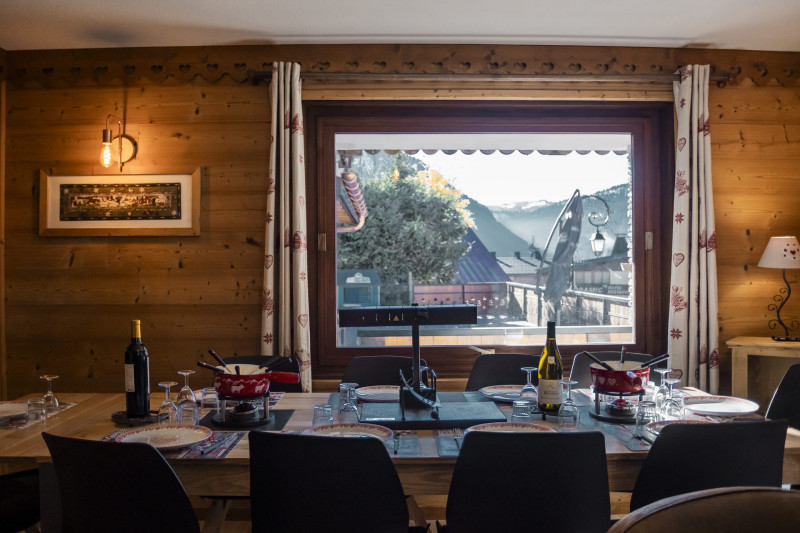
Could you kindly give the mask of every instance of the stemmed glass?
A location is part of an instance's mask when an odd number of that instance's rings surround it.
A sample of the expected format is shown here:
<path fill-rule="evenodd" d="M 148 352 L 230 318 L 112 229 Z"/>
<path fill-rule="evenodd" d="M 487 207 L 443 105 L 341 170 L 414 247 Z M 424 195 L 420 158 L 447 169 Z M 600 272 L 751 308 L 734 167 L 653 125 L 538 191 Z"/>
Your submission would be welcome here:
<path fill-rule="evenodd" d="M 340 384 L 340 398 L 343 393 L 345 395 L 344 399 L 339 410 L 339 423 L 359 423 L 360 421 L 359 413 L 357 405 L 357 400 L 356 389 L 359 384 L 351 383 Z"/>
<path fill-rule="evenodd" d="M 193 425 L 197 423 L 199 416 L 196 398 L 195 394 L 189 384 L 189 375 L 196 372 L 193 370 L 179 370 L 178 374 L 184 376 L 184 385 L 179 391 L 177 396 L 178 418 L 178 424 Z"/>
<path fill-rule="evenodd" d="M 520 394 L 520 399 L 529 401 L 533 402 L 537 398 L 538 392 L 537 388 L 532 382 L 532 372 L 539 370 L 535 367 L 522 367 L 521 371 L 527 372 L 527 380 L 526 384 L 522 388 Z"/>
<path fill-rule="evenodd" d="M 682 378 L 678 378 L 670 376 L 664 379 L 669 388 L 669 394 L 664 400 L 661 406 L 661 414 L 663 419 L 668 420 L 678 420 L 683 419 L 685 414 L 684 407 L 684 401 L 683 397 L 676 394 L 674 390 L 674 385 L 680 382 Z"/>
<path fill-rule="evenodd" d="M 60 377 L 57 375 L 43 375 L 39 378 L 47 381 L 47 391 L 43 398 L 45 404 L 46 410 L 50 413 L 57 412 L 59 408 L 59 402 L 57 398 L 53 392 L 52 381 Z"/>
<path fill-rule="evenodd" d="M 654 394 L 653 399 L 656 405 L 656 410 L 660 411 L 664 401 L 670 395 L 670 391 L 665 381 L 665 376 L 673 370 L 669 368 L 657 368 L 653 370 L 661 375 L 661 381 L 659 386 Z"/>
<path fill-rule="evenodd" d="M 170 387 L 177 385 L 177 382 L 171 381 L 159 382 L 158 385 L 165 388 L 165 401 L 160 405 L 158 417 L 159 425 L 173 425 L 178 423 L 178 412 L 176 404 L 170 399 Z"/>
<path fill-rule="evenodd" d="M 579 420 L 579 411 L 577 406 L 571 396 L 571 386 L 577 384 L 578 381 L 567 379 L 563 379 L 559 382 L 567 388 L 567 398 L 562 403 L 559 409 L 558 414 L 560 426 L 566 428 L 576 428 Z"/>

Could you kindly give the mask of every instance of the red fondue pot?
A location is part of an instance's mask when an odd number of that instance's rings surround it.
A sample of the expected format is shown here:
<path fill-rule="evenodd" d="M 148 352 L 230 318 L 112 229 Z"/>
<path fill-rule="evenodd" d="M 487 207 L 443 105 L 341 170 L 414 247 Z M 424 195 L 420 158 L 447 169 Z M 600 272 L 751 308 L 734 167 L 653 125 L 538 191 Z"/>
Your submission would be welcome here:
<path fill-rule="evenodd" d="M 633 361 L 623 363 L 621 369 L 619 362 L 607 362 L 610 366 L 618 368 L 618 370 L 608 370 L 596 363 L 591 363 L 590 368 L 592 383 L 595 389 L 607 393 L 637 393 L 642 391 L 649 378 L 649 367 L 641 368 L 636 368 L 642 363 Z"/>
<path fill-rule="evenodd" d="M 218 393 L 228 397 L 237 398 L 255 397 L 266 394 L 269 390 L 270 380 L 280 383 L 290 383 L 295 384 L 300 382 L 300 377 L 298 373 L 271 371 L 264 372 L 261 368 L 256 365 L 238 364 L 241 374 L 229 373 L 214 373 L 214 387 Z"/>

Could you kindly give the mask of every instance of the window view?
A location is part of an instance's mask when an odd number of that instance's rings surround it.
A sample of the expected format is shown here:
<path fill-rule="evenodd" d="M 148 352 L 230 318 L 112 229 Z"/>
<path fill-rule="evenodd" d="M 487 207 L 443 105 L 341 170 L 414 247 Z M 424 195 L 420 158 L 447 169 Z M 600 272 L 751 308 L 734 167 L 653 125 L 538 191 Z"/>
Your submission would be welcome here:
<path fill-rule="evenodd" d="M 421 327 L 421 345 L 489 346 L 542 344 L 547 320 L 557 321 L 560 344 L 634 342 L 634 275 L 631 190 L 631 136 L 627 134 L 418 134 L 336 133 L 336 274 L 337 307 L 462 304 L 477 305 L 478 324 Z M 363 327 L 338 329 L 337 346 L 403 346 L 411 344 L 408 328 Z"/>

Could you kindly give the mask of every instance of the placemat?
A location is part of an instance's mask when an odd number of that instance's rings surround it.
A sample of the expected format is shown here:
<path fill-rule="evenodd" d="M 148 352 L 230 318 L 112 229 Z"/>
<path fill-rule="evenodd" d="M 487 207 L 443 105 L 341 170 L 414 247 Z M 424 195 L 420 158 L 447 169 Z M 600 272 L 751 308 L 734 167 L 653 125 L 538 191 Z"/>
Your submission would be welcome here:
<path fill-rule="evenodd" d="M 412 430 L 398 430 L 394 432 L 394 439 L 389 439 L 384 442 L 390 454 L 393 454 L 398 457 L 417 457 L 420 453 L 419 439 L 417 433 Z M 397 452 L 394 454 L 395 439 L 397 443 Z"/>
<path fill-rule="evenodd" d="M 455 457 L 459 455 L 460 449 L 454 437 L 452 429 L 441 429 L 439 430 L 434 430 L 435 442 L 436 442 L 437 452 L 440 457 Z"/>
<path fill-rule="evenodd" d="M 210 437 L 201 443 L 186 448 L 161 452 L 164 457 L 168 459 L 181 459 L 185 458 L 206 459 L 220 459 L 225 457 L 247 433 L 246 431 L 214 431 Z M 129 429 L 123 429 L 112 432 L 101 439 L 103 441 L 113 441 L 119 436 L 129 431 Z M 203 452 L 206 448 L 214 446 L 221 441 L 225 442 L 211 451 L 204 454 Z"/>
<path fill-rule="evenodd" d="M 10 419 L 5 419 L 0 422 L 0 429 L 23 429 L 32 425 L 42 422 L 42 420 L 28 421 L 27 416 L 22 416 L 22 417 Z M 59 413 L 49 413 L 48 418 L 56 416 L 62 411 L 72 407 L 76 405 L 76 403 L 60 403 L 59 408 Z"/>
<path fill-rule="evenodd" d="M 294 410 L 279 410 L 271 410 L 272 420 L 262 426 L 248 427 L 247 430 L 264 431 L 278 431 L 282 430 L 294 412 Z M 228 426 L 223 426 L 214 422 L 213 418 L 214 412 L 209 412 L 200 420 L 198 424 L 209 428 L 215 431 L 237 431 L 239 428 Z"/>

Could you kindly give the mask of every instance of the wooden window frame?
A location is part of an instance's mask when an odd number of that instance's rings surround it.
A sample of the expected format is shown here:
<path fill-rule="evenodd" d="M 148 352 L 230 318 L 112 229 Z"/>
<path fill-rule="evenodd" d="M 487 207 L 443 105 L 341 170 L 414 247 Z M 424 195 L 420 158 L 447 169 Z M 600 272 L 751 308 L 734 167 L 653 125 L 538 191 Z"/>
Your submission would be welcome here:
<path fill-rule="evenodd" d="M 666 350 L 667 312 L 674 172 L 674 115 L 672 102 L 515 102 L 457 101 L 453 102 L 401 101 L 305 101 L 304 105 L 306 144 L 306 170 L 309 231 L 318 233 L 309 237 L 310 308 L 312 312 L 312 362 L 315 378 L 337 378 L 353 356 L 385 354 L 410 355 L 411 347 L 336 347 L 335 167 L 334 134 L 339 133 L 440 132 L 567 132 L 630 133 L 632 137 L 633 249 L 638 279 L 634 296 L 636 319 L 634 325 L 636 343 L 625 345 L 628 351 L 659 354 Z M 465 346 L 431 347 L 423 346 L 423 357 L 443 377 L 466 377 L 477 355 Z M 614 345 L 563 345 L 561 351 L 568 367 L 577 351 L 614 349 Z M 541 346 L 495 346 L 498 352 L 540 353 Z M 653 233 L 653 248 L 645 251 L 645 232 Z"/>

